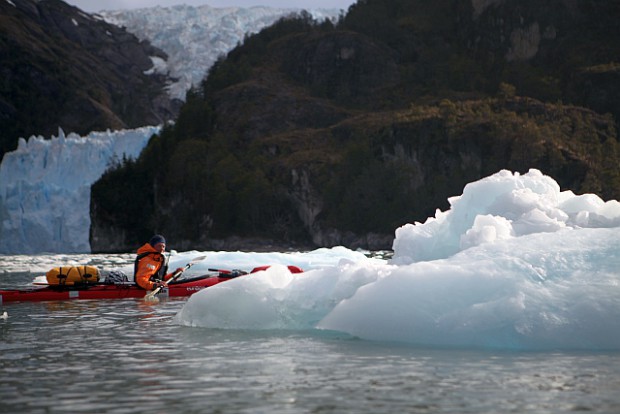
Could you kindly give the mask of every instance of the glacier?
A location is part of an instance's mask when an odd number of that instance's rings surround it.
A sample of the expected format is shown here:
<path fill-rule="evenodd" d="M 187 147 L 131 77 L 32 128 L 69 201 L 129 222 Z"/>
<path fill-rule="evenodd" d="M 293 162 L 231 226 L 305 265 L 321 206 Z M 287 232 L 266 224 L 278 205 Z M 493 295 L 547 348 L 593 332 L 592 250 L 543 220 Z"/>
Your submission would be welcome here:
<path fill-rule="evenodd" d="M 98 12 L 99 16 L 109 23 L 125 28 L 142 40 L 148 40 L 152 44 L 167 53 L 169 59 L 165 62 L 158 62 L 158 73 L 166 72 L 177 81 L 168 86 L 169 95 L 174 98 L 184 100 L 186 92 L 193 85 L 198 85 L 218 58 L 226 54 L 243 41 L 246 35 L 256 33 L 285 16 L 302 11 L 298 8 L 277 8 L 258 6 L 246 8 L 238 7 L 222 7 L 177 5 L 172 7 L 153 7 L 130 10 L 106 10 Z M 310 9 L 306 11 L 315 19 L 319 21 L 327 19 L 334 21 L 343 13 L 341 9 Z M 165 63 L 165 68 L 160 66 Z"/>
<path fill-rule="evenodd" d="M 57 137 L 46 139 L 40 136 L 32 136 L 27 140 L 19 138 L 17 150 L 5 154 L 0 167 L 0 254 L 13 254 L 90 252 L 89 234 L 90 224 L 90 187 L 108 168 L 121 162 L 125 158 L 137 158 L 152 136 L 161 130 L 161 126 L 148 126 L 132 130 L 93 132 L 84 137 L 71 133 L 67 135 L 60 129 Z"/>

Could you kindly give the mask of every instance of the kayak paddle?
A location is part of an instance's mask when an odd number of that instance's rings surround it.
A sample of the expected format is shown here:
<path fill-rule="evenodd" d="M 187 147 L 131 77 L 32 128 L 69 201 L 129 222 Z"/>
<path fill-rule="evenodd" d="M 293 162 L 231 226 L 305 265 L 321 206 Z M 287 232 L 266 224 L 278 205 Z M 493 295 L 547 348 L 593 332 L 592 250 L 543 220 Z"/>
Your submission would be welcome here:
<path fill-rule="evenodd" d="M 182 273 L 188 269 L 193 265 L 198 262 L 204 260 L 207 256 L 200 256 L 193 259 L 184 267 L 176 271 L 171 278 L 163 282 L 163 286 L 158 287 L 152 291 L 146 294 L 144 300 L 147 301 L 157 301 L 159 300 L 156 296 L 162 289 L 175 280 L 180 277 Z"/>

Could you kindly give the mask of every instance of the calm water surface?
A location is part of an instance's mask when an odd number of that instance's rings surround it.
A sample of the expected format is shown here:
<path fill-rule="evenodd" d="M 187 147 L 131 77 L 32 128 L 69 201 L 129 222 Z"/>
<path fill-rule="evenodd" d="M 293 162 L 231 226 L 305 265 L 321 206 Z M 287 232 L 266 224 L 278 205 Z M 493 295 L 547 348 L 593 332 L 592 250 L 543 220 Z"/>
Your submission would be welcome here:
<path fill-rule="evenodd" d="M 191 328 L 174 325 L 172 318 L 186 301 L 173 299 L 150 305 L 141 300 L 99 300 L 89 301 L 5 304 L 0 311 L 8 313 L 8 319 L 0 321 L 0 413 L 503 413 L 620 412 L 620 353 L 525 353 L 467 350 L 425 349 L 405 345 L 368 342 L 334 332 L 232 331 Z M 8 279 L 5 274 L 0 277 L 0 286 Z"/>

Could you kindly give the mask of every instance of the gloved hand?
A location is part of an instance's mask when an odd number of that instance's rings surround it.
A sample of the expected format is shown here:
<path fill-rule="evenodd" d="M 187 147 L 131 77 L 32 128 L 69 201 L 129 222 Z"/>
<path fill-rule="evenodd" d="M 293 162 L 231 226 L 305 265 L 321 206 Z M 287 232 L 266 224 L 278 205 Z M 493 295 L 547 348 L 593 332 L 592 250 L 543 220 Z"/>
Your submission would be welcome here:
<path fill-rule="evenodd" d="M 176 269 L 173 273 L 173 274 L 177 274 L 183 272 L 184 270 L 184 268 L 182 267 L 180 267 Z"/>
<path fill-rule="evenodd" d="M 165 285 L 162 281 L 155 281 L 154 283 L 153 281 L 153 286 L 152 290 L 154 290 L 158 288 L 162 288 L 166 286 Z"/>

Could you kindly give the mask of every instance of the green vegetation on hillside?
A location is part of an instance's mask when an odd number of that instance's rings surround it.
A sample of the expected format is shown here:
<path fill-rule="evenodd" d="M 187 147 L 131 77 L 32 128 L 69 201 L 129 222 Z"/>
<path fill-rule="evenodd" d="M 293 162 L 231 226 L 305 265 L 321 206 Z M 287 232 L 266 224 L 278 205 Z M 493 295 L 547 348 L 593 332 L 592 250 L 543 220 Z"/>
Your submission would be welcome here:
<path fill-rule="evenodd" d="M 613 42 L 598 29 L 590 33 L 588 26 L 602 14 L 598 6 L 581 0 L 573 11 L 560 1 L 506 1 L 475 11 L 469 1 L 359 0 L 337 24 L 314 22 L 307 13 L 282 20 L 247 40 L 213 65 L 203 83 L 191 91 L 176 124 L 153 139 L 137 163 L 120 169 L 141 168 L 132 184 L 132 174 L 111 170 L 92 190 L 96 225 L 122 229 L 129 245 L 143 239 L 149 228 L 164 232 L 176 240 L 179 248 L 212 247 L 230 237 L 260 237 L 284 244 L 297 243 L 341 244 L 367 247 L 366 234 L 388 235 L 405 222 L 423 221 L 438 208 L 447 209 L 447 198 L 461 193 L 465 184 L 503 169 L 523 172 L 536 167 L 557 180 L 563 189 L 620 199 L 619 144 L 617 130 L 620 108 L 616 95 L 604 93 L 618 90 L 618 64 L 613 60 L 618 30 L 610 29 Z M 151 206 L 141 225 L 127 225 L 122 218 L 126 212 L 105 199 L 115 188 L 137 183 L 148 186 L 150 176 L 151 188 L 126 202 Z M 601 6 L 618 17 L 617 9 Z M 611 25 L 614 19 L 597 20 Z"/>

